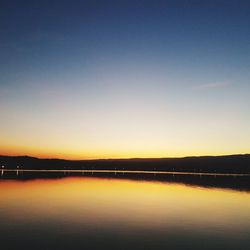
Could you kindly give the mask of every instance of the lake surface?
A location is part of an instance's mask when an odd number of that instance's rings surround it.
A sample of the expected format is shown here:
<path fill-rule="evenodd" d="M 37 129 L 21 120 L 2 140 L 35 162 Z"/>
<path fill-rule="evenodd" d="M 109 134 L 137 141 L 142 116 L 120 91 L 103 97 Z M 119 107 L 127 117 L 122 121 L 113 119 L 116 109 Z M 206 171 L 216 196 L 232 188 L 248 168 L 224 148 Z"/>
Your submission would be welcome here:
<path fill-rule="evenodd" d="M 35 178 L 22 179 L 16 178 L 0 179 L 0 241 L 1 249 L 111 249 L 226 249 L 245 250 L 250 249 L 250 192 L 236 190 L 228 188 L 210 188 L 197 185 L 187 185 L 181 182 L 174 182 L 154 180 L 126 179 L 93 176 L 71 176 L 63 178 Z"/>

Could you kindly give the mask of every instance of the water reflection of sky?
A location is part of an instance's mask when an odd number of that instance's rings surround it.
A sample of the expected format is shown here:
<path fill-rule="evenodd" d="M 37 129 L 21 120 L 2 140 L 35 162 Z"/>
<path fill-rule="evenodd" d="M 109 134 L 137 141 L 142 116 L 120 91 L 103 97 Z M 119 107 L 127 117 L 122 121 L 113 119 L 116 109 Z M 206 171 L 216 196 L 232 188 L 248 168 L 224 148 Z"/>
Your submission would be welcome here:
<path fill-rule="evenodd" d="M 169 235 L 176 234 L 191 234 L 194 238 L 198 235 L 203 235 L 227 238 L 235 241 L 250 241 L 250 237 L 247 232 L 250 232 L 250 193 L 219 189 L 196 188 L 179 184 L 171 184 L 156 182 L 121 180 L 113 179 L 85 178 L 73 178 L 46 180 L 35 180 L 22 182 L 13 180 L 0 182 L 0 214 L 1 223 L 0 230 L 13 230 L 13 224 L 17 228 L 22 228 L 26 225 L 34 227 L 40 231 L 39 227 L 46 228 L 46 231 L 60 229 L 66 233 L 93 232 L 105 233 L 112 232 L 128 235 L 134 235 L 138 234 L 142 237 L 149 235 L 162 236 L 166 242 Z"/>

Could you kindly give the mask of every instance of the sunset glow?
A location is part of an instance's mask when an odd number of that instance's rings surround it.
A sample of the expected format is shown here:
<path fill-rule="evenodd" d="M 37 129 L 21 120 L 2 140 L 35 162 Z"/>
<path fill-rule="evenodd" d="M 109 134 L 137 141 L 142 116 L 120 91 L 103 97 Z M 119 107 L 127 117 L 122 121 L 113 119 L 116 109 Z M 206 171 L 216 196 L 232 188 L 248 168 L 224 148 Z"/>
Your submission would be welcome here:
<path fill-rule="evenodd" d="M 217 1 L 216 8 L 208 1 L 199 1 L 190 4 L 171 1 L 161 1 L 157 4 L 153 1 L 124 1 L 115 3 L 107 1 L 80 1 L 74 4 L 67 1 L 53 5 L 46 1 L 40 3 L 14 4 L 5 4 L 1 17 L 4 27 L 0 32 L 1 39 L 0 48 L 0 155 L 28 155 L 49 158 L 53 157 L 71 159 L 158 157 L 172 157 L 179 156 L 241 154 L 250 152 L 250 120 L 249 109 L 250 105 L 249 36 L 249 18 L 247 1 Z"/>

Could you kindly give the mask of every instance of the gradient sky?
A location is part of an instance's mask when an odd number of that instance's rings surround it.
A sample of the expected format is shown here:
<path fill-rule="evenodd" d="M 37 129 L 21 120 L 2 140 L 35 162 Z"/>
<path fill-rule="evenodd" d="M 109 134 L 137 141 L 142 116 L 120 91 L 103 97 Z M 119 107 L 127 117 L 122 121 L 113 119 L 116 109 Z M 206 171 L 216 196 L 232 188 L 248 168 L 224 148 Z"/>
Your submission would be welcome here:
<path fill-rule="evenodd" d="M 241 153 L 250 153 L 250 1 L 236 0 L 198 1 L 92 1 L 27 1 L 9 1 L 1 1 L 0 18 L 0 154 L 19 155 L 23 154 L 44 157 L 58 157 L 75 159 L 86 158 L 154 157 L 167 157 L 193 155 L 215 155 Z"/>

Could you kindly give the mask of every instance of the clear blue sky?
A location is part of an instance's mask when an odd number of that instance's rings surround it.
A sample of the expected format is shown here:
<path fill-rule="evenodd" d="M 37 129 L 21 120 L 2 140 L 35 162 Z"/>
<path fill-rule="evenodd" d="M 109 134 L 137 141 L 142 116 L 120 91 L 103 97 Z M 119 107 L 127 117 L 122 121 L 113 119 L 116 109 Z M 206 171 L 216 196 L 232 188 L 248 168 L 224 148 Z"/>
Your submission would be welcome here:
<path fill-rule="evenodd" d="M 23 1 L 1 1 L 0 18 L 0 112 L 1 119 L 0 132 L 0 154 L 28 154 L 40 156 L 56 156 L 70 158 L 136 157 L 149 157 L 243 153 L 250 153 L 250 1 L 233 1 L 66 1 Z"/>

